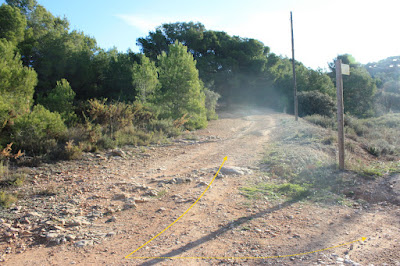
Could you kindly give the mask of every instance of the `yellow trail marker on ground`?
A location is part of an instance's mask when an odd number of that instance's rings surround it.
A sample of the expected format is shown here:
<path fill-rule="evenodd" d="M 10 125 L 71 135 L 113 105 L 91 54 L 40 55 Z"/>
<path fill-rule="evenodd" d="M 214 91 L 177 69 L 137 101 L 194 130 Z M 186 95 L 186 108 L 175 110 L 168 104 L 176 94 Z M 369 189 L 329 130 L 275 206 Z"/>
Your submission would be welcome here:
<path fill-rule="evenodd" d="M 209 188 L 214 181 L 222 167 L 226 161 L 227 160 L 227 156 L 226 156 L 223 161 L 217 172 L 210 183 L 204 191 L 196 201 L 180 216 L 173 222 L 169 225 L 163 230 L 148 241 L 138 248 L 125 257 L 126 259 L 130 257 L 133 254 L 144 247 L 145 246 L 163 233 L 178 221 L 197 203 L 203 196 Z M 131 257 L 134 258 L 138 258 L 136 257 Z"/>
<path fill-rule="evenodd" d="M 265 256 L 255 257 L 195 257 L 197 256 L 189 257 L 130 257 L 135 253 L 144 247 L 163 233 L 178 221 L 198 202 L 203 196 L 210 187 L 219 173 L 222 167 L 226 161 L 228 157 L 225 157 L 220 167 L 208 186 L 196 201 L 180 216 L 163 230 L 125 257 L 127 259 L 221 259 L 246 259 L 244 260 L 251 259 L 264 259 L 281 258 L 299 256 L 320 252 L 332 249 L 351 244 L 357 242 L 366 240 L 366 236 L 361 238 L 353 241 L 330 247 L 318 250 L 307 252 L 295 254 L 287 255 Z"/>

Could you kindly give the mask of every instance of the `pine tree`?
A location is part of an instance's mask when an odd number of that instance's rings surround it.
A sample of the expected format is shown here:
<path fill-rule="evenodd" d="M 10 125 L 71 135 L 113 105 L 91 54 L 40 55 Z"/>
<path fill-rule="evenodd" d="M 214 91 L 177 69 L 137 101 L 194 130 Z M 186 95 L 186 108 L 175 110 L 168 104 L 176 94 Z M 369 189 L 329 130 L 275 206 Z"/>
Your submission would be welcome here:
<path fill-rule="evenodd" d="M 168 54 L 164 52 L 158 56 L 159 64 L 159 80 L 162 86 L 160 102 L 163 106 L 163 114 L 174 119 L 182 118 L 186 115 L 187 121 L 185 126 L 190 129 L 202 128 L 207 126 L 207 121 L 205 103 L 205 96 L 203 87 L 199 77 L 198 71 L 196 67 L 196 62 L 193 58 L 193 55 L 187 51 L 187 47 L 177 41 L 174 44 L 170 45 Z"/>

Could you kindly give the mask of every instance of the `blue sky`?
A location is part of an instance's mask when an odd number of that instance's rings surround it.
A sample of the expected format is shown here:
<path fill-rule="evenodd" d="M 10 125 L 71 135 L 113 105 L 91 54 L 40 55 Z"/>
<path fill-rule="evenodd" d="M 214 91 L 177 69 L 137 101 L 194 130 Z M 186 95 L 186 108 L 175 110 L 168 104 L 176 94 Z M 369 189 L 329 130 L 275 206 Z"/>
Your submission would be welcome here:
<path fill-rule="evenodd" d="M 291 56 L 290 29 L 290 11 L 293 11 L 296 59 L 302 62 L 308 67 L 317 68 L 325 68 L 330 61 L 339 54 L 350 53 L 361 63 L 373 62 L 387 57 L 400 55 L 400 34 L 398 33 L 400 0 L 295 0 L 212 0 L 185 1 L 177 0 L 116 0 L 112 1 L 98 0 L 39 0 L 37 1 L 56 16 L 66 16 L 70 21 L 71 29 L 82 30 L 88 35 L 95 37 L 100 47 L 107 49 L 115 46 L 121 51 L 125 51 L 130 48 L 137 53 L 136 39 L 147 35 L 150 30 L 163 23 L 182 21 L 193 21 L 203 23 L 207 29 L 224 31 L 232 35 L 257 39 L 270 47 L 272 52 L 285 56 Z"/>

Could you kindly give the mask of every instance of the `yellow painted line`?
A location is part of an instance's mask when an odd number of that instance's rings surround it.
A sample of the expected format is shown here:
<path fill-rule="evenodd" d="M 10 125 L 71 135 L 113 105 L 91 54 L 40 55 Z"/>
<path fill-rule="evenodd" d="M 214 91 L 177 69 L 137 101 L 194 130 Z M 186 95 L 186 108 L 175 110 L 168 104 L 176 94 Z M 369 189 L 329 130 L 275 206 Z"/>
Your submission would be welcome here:
<path fill-rule="evenodd" d="M 343 246 L 349 245 L 353 243 L 366 240 L 366 237 L 362 237 L 362 238 L 349 242 L 334 246 L 318 250 L 307 252 L 295 254 L 287 255 L 265 256 L 253 257 L 194 257 L 142 257 L 129 257 L 132 253 L 125 258 L 134 259 L 208 259 L 223 260 L 227 259 L 240 260 L 263 259 L 283 258 L 288 257 L 300 256 L 315 253 L 324 251 L 336 248 Z"/>
<path fill-rule="evenodd" d="M 214 181 L 225 162 L 226 162 L 227 158 L 226 156 L 223 160 L 223 161 L 217 172 L 210 183 L 204 191 L 196 201 L 180 216 L 173 222 L 169 225 L 163 230 L 148 241 L 125 257 L 126 259 L 130 257 L 133 254 L 144 247 L 145 246 L 163 233 L 178 221 L 197 203 L 203 196 L 209 188 Z M 131 258 L 135 258 L 137 257 L 133 257 Z"/>

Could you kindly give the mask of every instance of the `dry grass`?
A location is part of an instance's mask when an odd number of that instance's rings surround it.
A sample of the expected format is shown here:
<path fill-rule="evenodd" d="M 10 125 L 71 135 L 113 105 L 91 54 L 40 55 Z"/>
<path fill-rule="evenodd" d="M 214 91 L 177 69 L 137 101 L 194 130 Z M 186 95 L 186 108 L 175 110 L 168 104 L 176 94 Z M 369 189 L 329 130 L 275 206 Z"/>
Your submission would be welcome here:
<path fill-rule="evenodd" d="M 352 204 L 350 200 L 345 196 L 345 191 L 358 184 L 360 180 L 373 180 L 387 176 L 391 173 L 396 172 L 400 172 L 400 162 L 383 160 L 379 161 L 365 149 L 363 139 L 359 137 L 355 140 L 351 139 L 346 139 L 346 164 L 347 172 L 339 172 L 336 160 L 337 154 L 337 139 L 334 131 L 311 124 L 302 119 L 297 123 L 291 118 L 283 117 L 280 122 L 280 126 L 270 135 L 274 136 L 273 145 L 269 146 L 261 167 L 273 180 L 268 184 L 272 184 L 278 185 L 287 183 L 300 186 L 310 192 L 307 197 L 309 200 L 332 204 Z M 264 184 L 256 184 L 247 188 L 252 193 L 259 190 L 259 186 Z"/>

